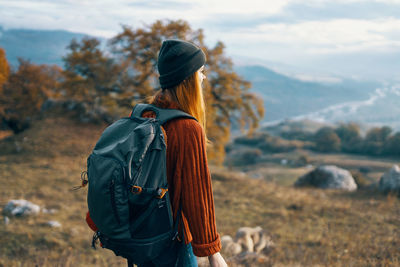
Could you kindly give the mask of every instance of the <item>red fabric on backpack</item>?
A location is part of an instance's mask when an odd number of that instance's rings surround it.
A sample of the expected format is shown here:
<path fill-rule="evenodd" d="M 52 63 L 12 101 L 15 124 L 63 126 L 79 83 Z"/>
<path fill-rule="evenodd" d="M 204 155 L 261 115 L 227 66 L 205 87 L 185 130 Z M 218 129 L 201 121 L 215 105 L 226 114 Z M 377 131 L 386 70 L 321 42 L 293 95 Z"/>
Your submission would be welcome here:
<path fill-rule="evenodd" d="M 92 230 L 96 232 L 98 229 L 97 227 L 91 218 L 89 214 L 89 210 L 86 215 L 86 221 L 88 225 Z"/>

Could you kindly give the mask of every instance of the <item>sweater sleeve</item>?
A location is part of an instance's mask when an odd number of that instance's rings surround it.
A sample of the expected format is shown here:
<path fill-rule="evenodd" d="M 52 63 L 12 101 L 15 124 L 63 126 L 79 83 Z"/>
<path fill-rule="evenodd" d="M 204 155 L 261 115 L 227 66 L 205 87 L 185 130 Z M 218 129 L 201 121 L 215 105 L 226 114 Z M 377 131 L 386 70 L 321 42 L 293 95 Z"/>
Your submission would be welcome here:
<path fill-rule="evenodd" d="M 204 130 L 196 120 L 185 119 L 180 122 L 182 129 L 178 129 L 180 133 L 178 144 L 180 153 L 176 156 L 177 162 L 177 166 L 181 173 L 181 198 L 182 210 L 188 222 L 193 239 L 192 244 L 194 254 L 199 257 L 208 256 L 220 251 L 221 247 L 220 238 L 216 228 L 214 204 L 210 172 L 208 166 L 206 151 L 206 144 Z"/>

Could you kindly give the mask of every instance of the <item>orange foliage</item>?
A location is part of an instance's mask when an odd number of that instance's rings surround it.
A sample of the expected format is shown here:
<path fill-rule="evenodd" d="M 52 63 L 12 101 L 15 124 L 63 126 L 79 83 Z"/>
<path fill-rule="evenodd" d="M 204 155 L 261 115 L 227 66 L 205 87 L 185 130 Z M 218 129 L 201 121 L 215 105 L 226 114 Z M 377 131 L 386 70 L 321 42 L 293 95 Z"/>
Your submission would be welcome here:
<path fill-rule="evenodd" d="M 28 127 L 31 121 L 39 112 L 42 105 L 48 98 L 57 96 L 58 90 L 58 85 L 61 78 L 60 73 L 60 68 L 55 66 L 39 65 L 32 64 L 28 61 L 19 59 L 19 67 L 17 71 L 10 74 L 7 83 L 4 84 L 4 88 L 1 93 L 2 105 L 1 116 L 15 132 L 21 131 Z"/>
<path fill-rule="evenodd" d="M 10 71 L 8 62 L 6 58 L 6 55 L 4 49 L 0 48 L 0 89 L 2 86 L 7 80 L 9 75 L 9 71 Z M 0 90 L 1 92 L 1 89 Z"/>

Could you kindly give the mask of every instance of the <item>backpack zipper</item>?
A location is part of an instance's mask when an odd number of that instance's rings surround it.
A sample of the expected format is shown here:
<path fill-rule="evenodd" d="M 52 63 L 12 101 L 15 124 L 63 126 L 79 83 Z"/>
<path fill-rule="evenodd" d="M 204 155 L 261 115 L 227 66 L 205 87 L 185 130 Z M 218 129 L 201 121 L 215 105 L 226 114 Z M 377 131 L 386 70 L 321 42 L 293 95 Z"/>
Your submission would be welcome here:
<path fill-rule="evenodd" d="M 115 217 L 119 225 L 120 224 L 121 224 L 119 216 L 117 212 L 117 209 L 115 199 L 115 183 L 114 179 L 112 179 L 110 185 L 110 193 L 112 209 Z"/>
<path fill-rule="evenodd" d="M 142 170 L 142 164 L 141 164 L 136 172 L 133 177 L 131 181 L 130 182 L 131 185 L 136 185 L 139 178 L 141 174 Z"/>

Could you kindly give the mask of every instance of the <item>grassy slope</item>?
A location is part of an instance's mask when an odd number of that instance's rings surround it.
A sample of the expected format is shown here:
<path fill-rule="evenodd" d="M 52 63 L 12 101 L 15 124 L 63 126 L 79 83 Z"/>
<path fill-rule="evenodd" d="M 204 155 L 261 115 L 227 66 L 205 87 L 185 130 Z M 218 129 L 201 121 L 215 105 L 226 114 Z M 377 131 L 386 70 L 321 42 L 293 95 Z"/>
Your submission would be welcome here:
<path fill-rule="evenodd" d="M 290 179 L 294 180 L 306 170 L 275 166 L 271 166 L 270 176 L 276 176 L 275 182 L 250 179 L 224 169 L 212 168 L 218 230 L 222 234 L 234 235 L 239 227 L 260 225 L 270 233 L 277 246 L 270 256 L 271 263 L 277 266 L 400 266 L 400 200 L 392 196 L 383 196 L 375 192 L 365 190 L 351 193 L 310 189 L 295 189 L 288 185 Z M 0 222 L 0 266 L 94 266 L 125 266 L 125 262 L 111 252 L 101 249 L 95 251 L 90 248 L 91 230 L 85 225 L 84 216 L 86 209 L 86 189 L 71 192 L 70 188 L 78 184 L 81 171 L 85 168 L 86 158 L 104 126 L 80 125 L 65 118 L 48 118 L 26 132 L 0 142 L 0 206 L 4 206 L 8 200 L 23 198 L 47 208 L 54 208 L 59 211 L 54 214 L 42 214 L 27 218 L 12 218 L 8 227 Z M 45 224 L 49 220 L 57 220 L 62 223 L 62 228 L 51 228 Z M 346 163 L 351 159 L 338 156 L 334 159 Z M 279 177 L 285 177 L 284 185 L 280 185 Z M 16 146 L 22 149 L 16 154 Z"/>

